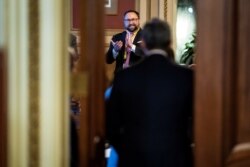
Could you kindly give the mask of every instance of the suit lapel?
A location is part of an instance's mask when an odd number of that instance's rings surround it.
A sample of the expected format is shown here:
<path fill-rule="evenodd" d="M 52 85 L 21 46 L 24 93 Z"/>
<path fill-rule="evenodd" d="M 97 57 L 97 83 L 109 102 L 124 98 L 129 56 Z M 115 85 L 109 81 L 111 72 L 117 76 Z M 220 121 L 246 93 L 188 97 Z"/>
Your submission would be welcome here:
<path fill-rule="evenodd" d="M 122 39 L 121 39 L 124 44 L 125 44 L 126 34 L 127 34 L 126 31 L 123 31 L 122 35 Z"/>
<path fill-rule="evenodd" d="M 140 28 L 136 35 L 134 39 L 133 44 L 138 45 L 138 42 L 141 41 L 141 30 Z"/>

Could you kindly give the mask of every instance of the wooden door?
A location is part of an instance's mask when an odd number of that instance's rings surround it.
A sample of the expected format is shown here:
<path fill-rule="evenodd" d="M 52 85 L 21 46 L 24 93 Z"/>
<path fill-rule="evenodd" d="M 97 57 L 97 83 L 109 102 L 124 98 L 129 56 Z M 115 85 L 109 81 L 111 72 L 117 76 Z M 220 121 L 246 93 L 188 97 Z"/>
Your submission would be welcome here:
<path fill-rule="evenodd" d="M 84 79 L 87 84 L 85 88 L 86 89 L 86 93 L 83 99 L 82 103 L 85 104 L 80 115 L 80 161 L 82 167 L 88 166 L 89 167 L 100 167 L 104 166 L 104 131 L 105 127 L 104 120 L 104 100 L 105 78 L 105 71 L 104 36 L 104 26 L 103 22 L 104 14 L 104 1 L 96 0 L 89 0 L 85 1 L 81 1 L 80 12 L 80 26 L 81 24 L 80 33 L 80 44 L 80 54 L 81 54 L 79 70 L 79 75 L 84 75 L 86 79 Z"/>
<path fill-rule="evenodd" d="M 205 0 L 201 1 L 197 0 L 198 19 L 197 32 L 197 56 L 195 106 L 195 167 L 246 167 L 250 166 L 250 65 L 250 53 L 249 49 L 250 29 L 250 1 L 246 0 L 219 0 L 215 1 Z"/>

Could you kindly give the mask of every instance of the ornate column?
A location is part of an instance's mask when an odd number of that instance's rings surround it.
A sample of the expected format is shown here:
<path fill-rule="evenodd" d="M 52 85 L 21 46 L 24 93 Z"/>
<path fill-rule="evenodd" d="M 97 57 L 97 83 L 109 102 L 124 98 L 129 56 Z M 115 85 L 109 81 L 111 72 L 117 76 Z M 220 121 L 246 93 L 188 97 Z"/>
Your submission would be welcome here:
<path fill-rule="evenodd" d="M 13 167 L 17 166 L 22 167 L 32 166 L 37 167 L 59 167 L 68 166 L 69 162 L 69 148 L 68 150 L 69 140 L 68 126 L 69 118 L 69 71 L 67 45 L 68 47 L 69 19 L 69 2 L 66 0 L 63 1 L 59 0 L 52 1 L 48 0 L 37 1 L 29 0 L 5 0 L 6 8 L 5 18 L 6 22 L 6 37 L 8 37 L 5 42 L 6 47 L 7 69 L 7 82 L 8 87 L 7 91 L 7 116 L 8 144 L 7 146 L 8 166 Z"/>
<path fill-rule="evenodd" d="M 8 37 L 6 45 L 7 47 L 7 66 L 8 76 L 7 80 L 8 88 L 7 90 L 8 94 L 7 104 L 8 112 L 7 110 L 8 143 L 7 147 L 8 149 L 8 166 L 18 166 L 23 167 L 28 166 L 29 158 L 28 152 L 29 142 L 29 117 L 28 119 L 29 112 L 28 107 L 29 109 L 29 81 L 28 83 L 29 78 L 28 47 L 29 49 L 28 36 L 28 0 L 6 0 L 6 13 L 5 17 L 6 21 L 6 37 Z"/>
<path fill-rule="evenodd" d="M 68 149 L 69 141 L 69 110 L 69 57 L 67 49 L 68 47 L 69 25 L 69 18 L 70 16 L 69 11 L 70 1 L 64 0 L 41 0 L 39 3 L 39 29 L 39 63 L 39 126 L 39 167 L 66 167 L 69 163 L 69 147 Z"/>

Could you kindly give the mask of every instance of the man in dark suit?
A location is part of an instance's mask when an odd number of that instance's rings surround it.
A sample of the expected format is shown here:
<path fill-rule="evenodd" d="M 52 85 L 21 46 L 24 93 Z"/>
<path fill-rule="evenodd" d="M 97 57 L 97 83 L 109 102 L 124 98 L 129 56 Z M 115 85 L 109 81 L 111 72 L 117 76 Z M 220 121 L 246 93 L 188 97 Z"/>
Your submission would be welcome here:
<path fill-rule="evenodd" d="M 175 64 L 166 51 L 170 48 L 171 37 L 169 27 L 166 22 L 157 19 L 153 19 L 144 26 L 142 34 L 143 43 L 146 48 L 145 54 L 145 59 L 136 65 L 118 72 L 115 76 L 112 90 L 106 114 L 106 132 L 107 138 L 110 143 L 117 150 L 119 157 L 119 167 L 192 167 L 192 151 L 190 146 L 191 142 L 188 136 L 188 123 L 189 119 L 192 115 L 193 105 L 193 72 L 191 69 Z"/>
<path fill-rule="evenodd" d="M 116 61 L 115 72 L 115 73 L 120 70 L 124 68 L 126 68 L 130 65 L 134 64 L 140 60 L 141 59 L 140 55 L 142 54 L 142 50 L 140 49 L 141 37 L 141 30 L 139 20 L 140 22 L 140 17 L 138 12 L 134 10 L 129 10 L 124 13 L 124 26 L 125 30 L 124 31 L 113 36 L 110 45 L 109 49 L 106 54 L 106 63 L 110 64 Z"/>

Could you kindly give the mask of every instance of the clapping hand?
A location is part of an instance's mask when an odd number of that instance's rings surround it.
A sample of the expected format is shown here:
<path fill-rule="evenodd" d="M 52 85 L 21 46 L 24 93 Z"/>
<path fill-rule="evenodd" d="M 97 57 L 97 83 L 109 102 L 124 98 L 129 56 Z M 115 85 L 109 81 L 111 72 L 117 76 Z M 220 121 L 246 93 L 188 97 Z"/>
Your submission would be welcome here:
<path fill-rule="evenodd" d="M 115 51 L 118 52 L 120 51 L 123 45 L 123 42 L 122 41 L 118 41 L 114 42 L 115 41 L 111 40 L 111 43 Z"/>
<path fill-rule="evenodd" d="M 127 47 L 132 48 L 133 43 L 132 42 L 132 35 L 128 32 L 127 31 L 126 42 Z"/>

